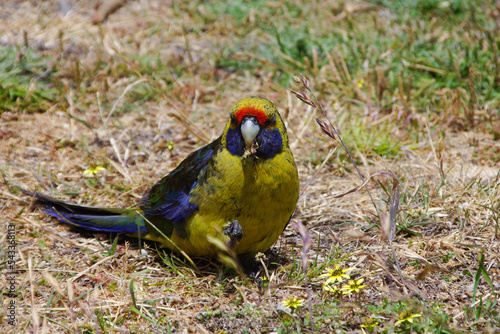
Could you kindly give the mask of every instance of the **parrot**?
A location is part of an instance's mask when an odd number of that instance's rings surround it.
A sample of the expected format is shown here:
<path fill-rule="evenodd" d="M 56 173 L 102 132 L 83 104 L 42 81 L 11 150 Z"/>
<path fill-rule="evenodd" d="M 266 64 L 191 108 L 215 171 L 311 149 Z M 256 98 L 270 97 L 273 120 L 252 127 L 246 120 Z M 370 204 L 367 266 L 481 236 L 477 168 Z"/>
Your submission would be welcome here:
<path fill-rule="evenodd" d="M 90 231 L 123 233 L 127 235 L 157 242 L 175 252 L 184 251 L 188 256 L 214 258 L 221 251 L 210 239 L 223 237 L 225 244 L 239 257 L 246 259 L 254 257 L 257 253 L 267 251 L 279 237 L 290 220 L 297 204 L 299 193 L 299 177 L 295 161 L 290 148 L 286 127 L 276 107 L 270 100 L 260 97 L 248 97 L 240 100 L 232 107 L 229 118 L 221 136 L 207 145 L 191 153 L 171 172 L 162 178 L 146 192 L 135 208 L 103 208 L 69 203 L 38 192 L 29 192 L 44 213 L 52 216 L 67 224 L 75 225 Z"/>

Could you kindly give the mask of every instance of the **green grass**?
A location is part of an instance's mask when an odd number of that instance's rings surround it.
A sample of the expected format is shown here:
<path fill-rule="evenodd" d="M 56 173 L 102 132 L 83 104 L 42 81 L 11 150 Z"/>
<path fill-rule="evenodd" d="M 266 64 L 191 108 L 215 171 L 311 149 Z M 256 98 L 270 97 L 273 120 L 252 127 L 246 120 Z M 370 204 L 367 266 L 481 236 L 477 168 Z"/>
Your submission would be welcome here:
<path fill-rule="evenodd" d="M 38 112 L 47 110 L 52 104 L 60 98 L 60 90 L 56 87 L 51 79 L 52 74 L 50 68 L 52 60 L 50 57 L 40 55 L 40 53 L 32 49 L 25 47 L 14 47 L 0 46 L 0 109 L 4 111 L 19 111 Z"/>
<path fill-rule="evenodd" d="M 373 2 L 381 6 L 371 11 L 338 22 L 333 20 L 332 14 L 327 12 L 313 13 L 304 9 L 292 10 L 296 4 L 292 1 L 285 1 L 283 5 L 264 9 L 260 3 L 244 2 L 228 7 L 212 3 L 205 5 L 211 10 L 214 17 L 223 13 L 230 15 L 235 25 L 237 20 L 247 20 L 250 15 L 256 16 L 250 28 L 266 37 L 267 41 L 247 38 L 248 29 L 237 29 L 232 33 L 236 35 L 218 61 L 218 66 L 242 70 L 256 70 L 269 63 L 275 65 L 274 75 L 276 80 L 285 87 L 290 85 L 293 73 L 301 72 L 313 78 L 318 75 L 317 70 L 328 64 L 327 54 L 331 56 L 340 76 L 323 75 L 339 98 L 360 98 L 353 86 L 361 80 L 367 83 L 360 91 L 365 95 L 362 102 L 382 103 L 382 108 L 389 109 L 394 103 L 393 98 L 424 113 L 428 107 L 433 112 L 449 112 L 443 102 L 443 89 L 454 90 L 463 88 L 471 106 L 475 103 L 482 105 L 487 101 L 496 110 L 500 106 L 498 54 L 499 43 L 493 18 L 489 14 L 490 8 L 481 2 L 472 4 L 462 1 L 451 1 L 449 7 L 441 8 L 442 1 L 412 2 L 387 1 Z M 386 82 L 387 88 L 382 101 L 378 101 L 377 86 L 381 80 Z M 230 57 L 238 53 L 248 53 L 256 56 L 245 59 Z M 386 19 L 382 20 L 377 11 L 387 9 Z M 460 117 L 471 118 L 467 110 L 462 110 Z M 316 51 L 316 64 L 312 51 Z M 457 28 L 465 21 L 464 28 Z"/>

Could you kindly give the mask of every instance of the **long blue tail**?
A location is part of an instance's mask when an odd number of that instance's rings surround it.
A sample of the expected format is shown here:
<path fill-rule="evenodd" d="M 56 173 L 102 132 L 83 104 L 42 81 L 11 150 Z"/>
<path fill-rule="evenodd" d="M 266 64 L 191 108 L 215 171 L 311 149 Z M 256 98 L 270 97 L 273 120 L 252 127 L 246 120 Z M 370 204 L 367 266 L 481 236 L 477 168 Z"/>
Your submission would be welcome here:
<path fill-rule="evenodd" d="M 102 208 L 80 205 L 57 200 L 49 196 L 38 193 L 32 193 L 24 190 L 25 193 L 35 198 L 37 202 L 43 205 L 42 211 L 57 218 L 61 221 L 70 224 L 82 227 L 88 230 L 104 232 L 118 232 L 129 233 L 148 232 L 144 220 L 136 211 L 140 210 L 132 209 Z"/>

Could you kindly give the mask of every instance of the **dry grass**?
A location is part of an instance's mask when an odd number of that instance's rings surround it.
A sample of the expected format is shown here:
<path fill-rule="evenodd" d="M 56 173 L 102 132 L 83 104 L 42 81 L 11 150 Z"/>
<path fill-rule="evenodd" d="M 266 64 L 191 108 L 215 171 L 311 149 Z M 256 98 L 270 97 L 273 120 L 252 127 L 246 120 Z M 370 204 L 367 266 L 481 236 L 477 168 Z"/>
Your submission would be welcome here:
<path fill-rule="evenodd" d="M 227 14 L 219 20 L 211 19 L 208 2 L 203 5 L 130 0 L 99 27 L 90 23 L 95 2 L 76 2 L 69 12 L 62 13 L 57 1 L 13 1 L 2 4 L 0 46 L 17 50 L 17 64 L 36 64 L 15 75 L 28 77 L 28 94 L 0 113 L 0 167 L 6 183 L 0 187 L 0 225 L 3 232 L 14 223 L 17 246 L 15 254 L 15 299 L 8 297 L 7 272 L 2 266 L 1 332 L 65 333 L 228 332 L 311 332 L 311 317 L 318 332 L 359 332 L 365 317 L 378 318 L 381 331 L 407 331 L 409 327 L 395 327 L 399 311 L 410 309 L 423 315 L 414 331 L 500 331 L 497 305 L 500 244 L 500 160 L 498 98 L 492 95 L 486 100 L 467 89 L 443 89 L 435 94 L 410 85 L 389 90 L 392 80 L 387 71 L 360 66 L 359 72 L 351 74 L 339 49 L 320 59 L 316 49 L 309 58 L 294 58 L 273 50 L 275 58 L 267 58 L 243 47 L 257 45 L 272 38 L 264 29 L 246 30 Z M 260 290 L 253 282 L 246 282 L 217 263 L 197 262 L 198 270 L 171 254 L 156 251 L 151 243 L 140 249 L 135 241 L 121 238 L 113 248 L 113 236 L 72 229 L 26 206 L 25 198 L 5 185 L 13 183 L 60 198 L 90 205 L 126 207 L 136 203 L 151 184 L 174 168 L 188 153 L 221 134 L 230 106 L 243 96 L 260 95 L 275 101 L 286 120 L 303 187 L 321 169 L 300 198 L 294 219 L 306 224 L 312 239 L 307 275 L 301 269 L 301 237 L 290 225 L 264 261 L 272 277 L 269 289 Z M 297 71 L 307 72 L 312 86 L 343 134 L 364 175 L 387 170 L 398 176 L 402 187 L 397 233 L 393 243 L 405 282 L 401 281 L 380 230 L 380 221 L 366 190 L 336 200 L 332 197 L 362 183 L 349 161 L 339 148 L 328 162 L 321 164 L 334 144 L 319 129 L 313 119 L 320 114 L 294 97 L 287 88 Z M 335 264 L 357 268 L 350 274 L 364 278 L 365 288 L 359 298 L 336 298 L 321 291 L 322 272 Z M 395 22 L 388 10 L 319 3 L 303 15 L 328 15 L 332 21 L 362 24 L 376 17 Z M 387 211 L 390 180 L 378 179 L 368 185 L 381 212 Z M 289 295 L 306 299 L 303 309 L 291 314 L 280 305 Z M 107 168 L 95 178 L 82 177 L 83 171 L 97 165 Z M 16 301 L 16 326 L 7 323 L 9 301 Z M 253 12 L 243 23 L 253 27 L 266 13 Z M 0 255 L 7 260 L 7 233 L 1 235 Z M 236 69 L 223 62 L 252 63 L 252 69 Z M 398 147 L 393 151 L 377 152 L 380 143 Z M 352 34 L 340 26 L 334 28 L 348 40 Z M 398 34 L 388 23 L 386 34 Z M 271 2 L 269 8 L 279 8 L 280 2 Z M 38 58 L 29 60 L 31 49 Z M 44 88 L 52 98 L 43 98 Z M 231 46 L 242 46 L 238 53 Z"/>

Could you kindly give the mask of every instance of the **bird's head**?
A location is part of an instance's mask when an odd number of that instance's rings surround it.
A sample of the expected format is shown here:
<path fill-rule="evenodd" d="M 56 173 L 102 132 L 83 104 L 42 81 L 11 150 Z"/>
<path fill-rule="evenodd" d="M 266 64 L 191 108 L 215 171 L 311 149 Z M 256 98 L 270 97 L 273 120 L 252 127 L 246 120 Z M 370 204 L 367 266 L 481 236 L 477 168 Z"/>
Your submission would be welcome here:
<path fill-rule="evenodd" d="M 228 124 L 226 125 L 222 139 L 222 143 L 231 154 L 243 157 L 254 156 L 258 158 L 267 159 L 273 158 L 277 154 L 281 152 L 284 147 L 288 145 L 288 137 L 285 126 L 280 115 L 272 102 L 266 99 L 259 97 L 251 97 L 240 100 L 233 106 Z"/>

